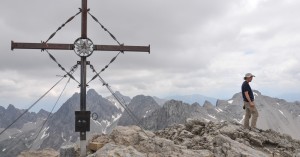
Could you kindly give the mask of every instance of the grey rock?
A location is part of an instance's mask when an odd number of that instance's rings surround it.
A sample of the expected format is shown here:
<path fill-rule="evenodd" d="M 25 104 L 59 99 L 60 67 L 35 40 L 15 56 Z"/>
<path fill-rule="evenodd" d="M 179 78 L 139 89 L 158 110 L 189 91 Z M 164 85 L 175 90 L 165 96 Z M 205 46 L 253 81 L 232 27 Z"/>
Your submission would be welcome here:
<path fill-rule="evenodd" d="M 275 153 L 280 155 L 278 156 L 296 156 L 300 147 L 300 141 L 292 139 L 291 137 L 271 130 L 262 131 L 258 133 L 250 130 L 243 129 L 243 126 L 237 123 L 230 123 L 226 122 L 216 123 L 211 122 L 205 123 L 205 127 L 202 127 L 203 135 L 195 135 L 199 132 L 195 132 L 194 136 L 190 135 L 186 130 L 195 130 L 204 122 L 197 120 L 193 120 L 189 119 L 184 128 L 179 128 L 185 133 L 178 133 L 174 134 L 179 127 L 173 126 L 156 132 L 156 135 L 160 137 L 169 139 L 174 141 L 174 143 L 187 147 L 187 149 L 206 149 L 214 153 L 214 156 L 218 157 L 227 156 L 249 156 L 253 157 L 260 156 L 270 156 Z M 185 136 L 188 134 L 189 136 Z"/>
<path fill-rule="evenodd" d="M 195 156 L 204 157 L 211 157 L 214 155 L 210 151 L 205 149 L 203 150 L 197 150 L 187 149 L 187 147 L 183 145 L 176 145 L 173 141 L 163 138 L 158 137 L 153 133 L 149 131 L 144 131 L 140 128 L 135 126 L 126 127 L 118 126 L 112 132 L 109 136 L 110 142 L 96 152 L 93 156 L 113 156 L 112 153 L 122 154 L 120 156 L 128 156 L 129 153 L 132 156 L 138 156 L 161 157 L 168 156 L 172 157 L 179 156 L 191 157 Z M 191 139 L 187 138 L 188 142 L 192 143 Z M 181 127 L 176 127 L 179 128 Z"/>
<path fill-rule="evenodd" d="M 17 157 L 59 157 L 59 153 L 56 151 L 52 149 L 47 148 L 47 149 L 40 150 L 36 151 L 25 151 L 19 154 Z"/>
<path fill-rule="evenodd" d="M 119 146 L 114 144 L 109 143 L 107 144 L 96 152 L 94 155 L 94 157 L 117 157 L 115 156 L 124 157 L 147 157 L 146 154 L 139 152 L 134 148 L 131 146 L 122 146 L 124 145 Z"/>
<path fill-rule="evenodd" d="M 77 146 L 73 145 L 65 145 L 67 146 L 62 146 L 60 149 L 60 157 L 75 157 L 76 155 L 76 149 L 75 147 Z"/>

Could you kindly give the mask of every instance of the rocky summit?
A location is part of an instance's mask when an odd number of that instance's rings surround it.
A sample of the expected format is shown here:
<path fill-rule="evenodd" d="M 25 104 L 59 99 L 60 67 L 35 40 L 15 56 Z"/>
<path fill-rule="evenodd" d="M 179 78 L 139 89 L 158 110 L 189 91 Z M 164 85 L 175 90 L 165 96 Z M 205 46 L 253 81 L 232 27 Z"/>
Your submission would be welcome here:
<path fill-rule="evenodd" d="M 109 134 L 98 134 L 93 136 L 88 142 L 88 149 L 89 153 L 88 157 L 180 157 L 252 157 L 300 157 L 300 141 L 292 139 L 289 135 L 281 134 L 272 130 L 252 130 L 244 129 L 243 126 L 238 123 L 226 122 L 207 122 L 199 120 L 188 119 L 185 124 L 177 124 L 159 131 L 154 132 L 142 130 L 140 127 L 134 126 L 118 126 Z"/>
<path fill-rule="evenodd" d="M 232 156 L 233 157 L 239 156 L 256 157 L 265 157 L 276 156 L 289 157 L 300 156 L 300 140 L 294 140 L 288 135 L 283 135 L 272 130 L 252 130 L 244 129 L 243 126 L 238 123 L 234 123 L 224 122 L 218 123 L 208 122 L 208 123 L 197 120 L 188 120 L 185 125 L 175 125 L 169 128 L 156 132 L 157 136 L 172 140 L 176 144 L 180 145 L 190 150 L 207 150 L 213 154 L 213 156 L 220 157 Z"/>

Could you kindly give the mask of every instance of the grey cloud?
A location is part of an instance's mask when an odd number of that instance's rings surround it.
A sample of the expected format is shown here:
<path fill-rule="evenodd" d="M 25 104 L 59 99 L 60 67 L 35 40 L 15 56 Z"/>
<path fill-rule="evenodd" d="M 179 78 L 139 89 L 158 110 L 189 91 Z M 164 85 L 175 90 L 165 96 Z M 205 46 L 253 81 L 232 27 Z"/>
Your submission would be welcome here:
<path fill-rule="evenodd" d="M 116 1 L 96 1 L 88 0 L 90 10 L 117 38 L 120 42 L 129 45 L 146 45 L 151 44 L 151 54 L 137 53 L 129 53 L 121 54 L 115 62 L 102 75 L 114 88 L 131 96 L 142 93 L 149 94 L 167 95 L 169 93 L 199 93 L 222 98 L 225 92 L 229 96 L 239 91 L 241 77 L 246 71 L 256 73 L 261 76 L 255 86 L 264 91 L 277 91 L 283 93 L 290 90 L 295 90 L 291 87 L 282 88 L 270 87 L 275 82 L 284 86 L 286 81 L 281 77 L 272 77 L 268 74 L 288 76 L 294 84 L 299 83 L 299 61 L 299 38 L 295 35 L 299 33 L 299 24 L 297 15 L 299 6 L 299 1 L 257 1 L 257 5 L 251 1 L 195 0 L 186 1 L 178 0 L 155 1 L 138 0 Z M 13 0 L 1 2 L 0 9 L 1 46 L 0 71 L 3 75 L 5 71 L 14 71 L 23 77 L 14 76 L 6 78 L 13 80 L 23 79 L 31 86 L 35 82 L 45 89 L 56 79 L 55 75 L 64 73 L 51 61 L 46 53 L 35 50 L 18 50 L 10 51 L 10 40 L 29 42 L 39 42 L 46 39 L 64 22 L 78 11 L 81 1 L 61 1 L 57 0 L 49 1 L 20 1 Z M 72 43 L 80 34 L 80 15 L 53 37 L 52 42 Z M 88 30 L 88 36 L 97 44 L 117 44 L 89 17 Z M 71 51 L 50 51 L 66 69 L 74 65 L 79 58 Z M 89 59 L 98 71 L 106 65 L 117 52 L 95 52 Z M 96 81 L 91 83 L 91 87 L 95 88 L 103 93 L 108 94 Z M 9 88 L 10 84 L 3 82 L 0 87 L 2 89 Z M 12 87 L 11 89 L 16 95 L 22 94 Z M 88 79 L 94 75 L 88 70 Z M 297 61 L 289 66 L 293 57 Z M 79 71 L 74 74 L 79 79 Z M 285 66 L 285 70 L 277 70 Z M 275 93 L 270 94 L 279 95 Z"/>

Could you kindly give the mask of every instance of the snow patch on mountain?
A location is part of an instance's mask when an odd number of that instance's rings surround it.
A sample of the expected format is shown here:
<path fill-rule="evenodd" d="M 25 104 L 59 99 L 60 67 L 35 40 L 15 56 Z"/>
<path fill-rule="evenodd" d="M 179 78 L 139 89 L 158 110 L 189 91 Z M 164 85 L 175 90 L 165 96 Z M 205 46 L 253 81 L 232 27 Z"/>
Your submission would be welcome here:
<path fill-rule="evenodd" d="M 62 139 L 66 142 L 67 141 L 64 137 L 63 132 L 61 134 Z"/>
<path fill-rule="evenodd" d="M 214 119 L 218 119 L 216 117 L 209 114 L 208 115 L 208 116 Z"/>
<path fill-rule="evenodd" d="M 233 103 L 233 100 L 229 100 L 228 103 L 231 104 Z"/>
<path fill-rule="evenodd" d="M 113 121 L 111 122 L 114 122 L 118 120 L 122 115 L 121 113 L 119 114 L 117 114 L 116 118 L 113 114 L 112 117 Z"/>
<path fill-rule="evenodd" d="M 102 120 L 101 123 L 103 123 L 107 126 L 111 125 L 111 122 L 107 120 Z"/>
<path fill-rule="evenodd" d="M 281 110 L 277 110 L 286 118 L 287 118 Z"/>
<path fill-rule="evenodd" d="M 49 132 L 47 135 L 46 132 L 49 128 L 48 126 L 47 128 L 43 129 L 43 133 L 40 139 L 47 138 L 49 136 Z"/>
<path fill-rule="evenodd" d="M 202 118 L 206 121 L 208 122 L 211 121 L 205 118 Z"/>
<path fill-rule="evenodd" d="M 149 111 L 148 109 L 143 117 L 144 119 L 148 114 L 149 112 L 150 114 L 151 108 Z"/>
<path fill-rule="evenodd" d="M 241 122 L 237 119 L 235 118 L 232 120 L 234 120 L 238 123 Z"/>
<path fill-rule="evenodd" d="M 113 103 L 119 110 L 120 108 L 123 113 L 124 109 L 119 103 L 114 100 L 112 101 L 115 103 Z M 111 101 L 111 100 L 110 99 L 110 101 Z"/>
<path fill-rule="evenodd" d="M 124 112 L 123 104 L 124 105 L 128 105 L 131 100 L 131 98 L 127 96 L 122 95 L 121 93 L 117 91 L 117 92 L 114 93 L 121 102 L 123 105 L 122 105 L 117 101 L 113 95 L 106 97 L 106 99 L 110 101 L 115 107 L 119 109 L 123 112 Z"/>
<path fill-rule="evenodd" d="M 283 115 L 284 116 L 283 112 L 281 110 L 277 110 Z"/>
<path fill-rule="evenodd" d="M 90 118 L 94 123 L 100 126 L 102 126 L 100 122 L 96 120 L 94 120 L 91 118 Z"/>
<path fill-rule="evenodd" d="M 244 114 L 243 117 L 239 122 L 241 125 L 243 123 L 245 116 Z"/>
<path fill-rule="evenodd" d="M 221 112 L 225 112 L 223 110 L 219 108 L 215 108 L 215 109 L 218 113 Z"/>

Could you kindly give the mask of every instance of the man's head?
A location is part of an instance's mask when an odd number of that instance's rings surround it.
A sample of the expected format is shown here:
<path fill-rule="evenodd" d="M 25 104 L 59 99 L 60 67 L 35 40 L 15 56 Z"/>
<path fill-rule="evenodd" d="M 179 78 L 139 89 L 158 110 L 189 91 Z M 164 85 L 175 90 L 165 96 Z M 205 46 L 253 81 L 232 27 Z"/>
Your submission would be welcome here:
<path fill-rule="evenodd" d="M 255 77 L 253 74 L 249 73 L 248 73 L 246 74 L 245 75 L 244 80 L 248 81 L 246 82 L 251 82 L 254 76 Z"/>

